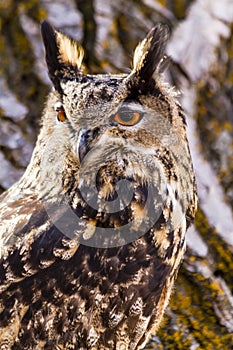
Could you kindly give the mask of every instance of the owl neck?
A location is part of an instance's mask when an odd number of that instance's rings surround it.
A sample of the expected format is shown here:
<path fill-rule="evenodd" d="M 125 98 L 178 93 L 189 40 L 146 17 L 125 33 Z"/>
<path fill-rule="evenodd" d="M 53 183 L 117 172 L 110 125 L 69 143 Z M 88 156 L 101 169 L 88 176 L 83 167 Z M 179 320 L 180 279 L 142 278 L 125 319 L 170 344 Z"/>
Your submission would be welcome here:
<path fill-rule="evenodd" d="M 47 131 L 44 126 L 43 126 L 37 140 L 36 145 L 31 158 L 30 162 L 28 166 L 20 180 L 11 187 L 5 194 L 6 198 L 8 197 L 10 201 L 14 201 L 21 198 L 25 197 L 34 196 L 39 199 L 41 199 L 51 194 L 52 190 L 56 190 L 57 193 L 60 193 L 62 184 L 59 176 L 62 170 L 62 164 L 63 154 L 59 151 L 61 150 L 61 146 L 54 144 L 52 148 L 50 143 L 49 145 Z"/>

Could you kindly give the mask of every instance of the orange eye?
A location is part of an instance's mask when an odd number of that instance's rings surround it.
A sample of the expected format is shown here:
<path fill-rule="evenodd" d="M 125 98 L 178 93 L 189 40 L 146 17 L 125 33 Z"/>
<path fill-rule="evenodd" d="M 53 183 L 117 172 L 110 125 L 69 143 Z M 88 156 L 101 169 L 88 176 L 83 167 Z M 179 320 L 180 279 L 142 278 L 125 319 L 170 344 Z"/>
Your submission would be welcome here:
<path fill-rule="evenodd" d="M 66 114 L 64 110 L 63 105 L 60 101 L 59 101 L 55 103 L 54 109 L 57 113 L 57 119 L 59 122 L 63 122 L 66 121 L 67 117 L 66 119 Z"/>
<path fill-rule="evenodd" d="M 61 109 L 57 111 L 57 117 L 58 121 L 63 122 L 66 120 L 66 115 L 64 110 L 62 109 Z"/>
<path fill-rule="evenodd" d="M 142 116 L 142 113 L 138 112 L 134 112 L 131 110 L 121 110 L 123 111 L 118 111 L 114 116 L 114 121 L 124 126 L 132 126 L 138 123 L 140 120 Z"/>

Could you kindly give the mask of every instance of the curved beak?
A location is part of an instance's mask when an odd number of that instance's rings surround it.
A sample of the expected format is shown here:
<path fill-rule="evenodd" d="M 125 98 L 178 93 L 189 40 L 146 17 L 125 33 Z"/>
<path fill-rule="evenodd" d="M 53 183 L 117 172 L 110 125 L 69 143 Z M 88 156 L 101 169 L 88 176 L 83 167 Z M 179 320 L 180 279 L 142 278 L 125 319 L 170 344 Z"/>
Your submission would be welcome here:
<path fill-rule="evenodd" d="M 80 130 L 80 131 L 77 144 L 77 152 L 79 159 L 80 163 L 82 162 L 88 152 L 89 152 L 93 145 L 93 141 L 95 141 L 99 134 L 99 128 L 96 128 L 92 130 L 84 128 Z"/>

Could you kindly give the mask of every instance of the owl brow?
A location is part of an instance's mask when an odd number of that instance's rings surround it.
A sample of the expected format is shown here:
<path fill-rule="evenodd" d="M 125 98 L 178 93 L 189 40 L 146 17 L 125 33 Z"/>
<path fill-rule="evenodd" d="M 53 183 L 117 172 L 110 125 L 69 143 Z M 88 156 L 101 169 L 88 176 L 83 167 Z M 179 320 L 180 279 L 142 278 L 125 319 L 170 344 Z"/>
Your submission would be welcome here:
<path fill-rule="evenodd" d="M 129 109 L 133 111 L 135 110 L 138 111 L 143 112 L 144 110 L 142 103 L 138 100 L 132 100 L 126 99 L 121 105 L 118 110 L 122 109 L 123 108 Z"/>

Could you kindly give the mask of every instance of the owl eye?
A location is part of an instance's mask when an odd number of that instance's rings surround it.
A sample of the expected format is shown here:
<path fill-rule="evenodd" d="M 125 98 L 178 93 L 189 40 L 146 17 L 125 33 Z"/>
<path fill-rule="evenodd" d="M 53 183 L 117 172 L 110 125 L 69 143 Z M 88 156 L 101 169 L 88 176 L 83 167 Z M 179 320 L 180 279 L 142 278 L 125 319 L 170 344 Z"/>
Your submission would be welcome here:
<path fill-rule="evenodd" d="M 121 110 L 123 111 L 118 111 L 114 116 L 114 121 L 124 126 L 132 126 L 138 123 L 141 119 L 143 115 L 143 113 L 137 111 L 127 110 Z"/>
<path fill-rule="evenodd" d="M 66 116 L 65 111 L 64 110 L 60 110 L 58 111 L 57 112 L 57 117 L 58 121 L 63 122 L 67 119 Z"/>
<path fill-rule="evenodd" d="M 55 110 L 57 113 L 57 120 L 60 122 L 64 122 L 67 118 L 66 119 L 66 114 L 64 110 L 63 106 L 59 101 L 55 106 Z"/>

